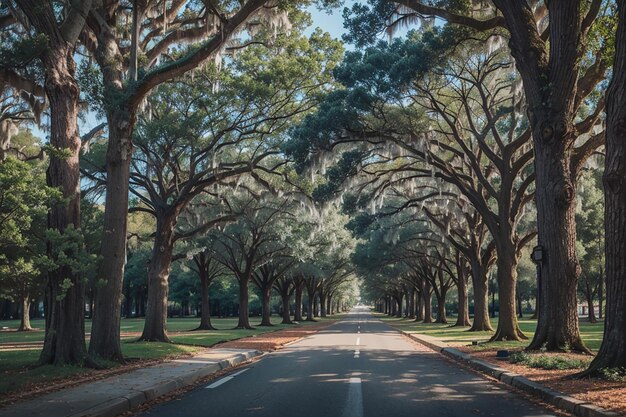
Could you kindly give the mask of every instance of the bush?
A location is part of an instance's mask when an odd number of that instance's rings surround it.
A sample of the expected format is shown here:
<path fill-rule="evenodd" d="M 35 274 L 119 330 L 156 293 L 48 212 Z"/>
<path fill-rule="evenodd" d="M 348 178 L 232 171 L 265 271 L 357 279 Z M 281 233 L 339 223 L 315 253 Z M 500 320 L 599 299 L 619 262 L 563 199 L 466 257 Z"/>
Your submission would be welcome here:
<path fill-rule="evenodd" d="M 512 363 L 517 363 L 525 365 L 529 367 L 534 368 L 549 370 L 580 369 L 587 367 L 590 362 L 586 360 L 574 359 L 566 357 L 560 356 L 536 355 L 532 355 L 525 352 L 516 352 L 511 355 L 509 361 Z"/>
<path fill-rule="evenodd" d="M 617 367 L 615 368 L 604 368 L 600 370 L 602 378 L 611 382 L 626 382 L 626 368 Z"/>

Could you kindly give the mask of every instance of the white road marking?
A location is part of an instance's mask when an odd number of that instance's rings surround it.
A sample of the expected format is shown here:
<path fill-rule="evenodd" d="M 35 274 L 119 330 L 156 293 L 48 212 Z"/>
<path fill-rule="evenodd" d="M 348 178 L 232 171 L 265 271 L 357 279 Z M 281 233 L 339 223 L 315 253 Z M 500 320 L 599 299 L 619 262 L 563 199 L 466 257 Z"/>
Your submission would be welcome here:
<path fill-rule="evenodd" d="M 360 346 L 360 337 L 357 337 L 356 342 L 357 347 L 359 344 Z"/>
<path fill-rule="evenodd" d="M 362 383 L 361 378 L 355 377 L 351 377 L 348 382 L 349 384 L 348 395 L 344 409 L 342 413 L 341 417 L 363 417 L 363 408 L 362 387 Z"/>
<path fill-rule="evenodd" d="M 217 381 L 205 387 L 205 389 L 214 389 L 231 380 L 237 376 L 248 370 L 250 368 L 247 368 L 233 374 L 220 379 Z"/>

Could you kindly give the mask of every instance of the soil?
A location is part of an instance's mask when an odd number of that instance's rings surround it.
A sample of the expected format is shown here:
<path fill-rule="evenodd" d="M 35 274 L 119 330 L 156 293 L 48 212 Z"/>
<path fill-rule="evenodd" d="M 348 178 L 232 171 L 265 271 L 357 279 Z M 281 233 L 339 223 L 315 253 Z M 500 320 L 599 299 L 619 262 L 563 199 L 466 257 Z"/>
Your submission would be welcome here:
<path fill-rule="evenodd" d="M 562 370 L 548 370 L 532 368 L 521 364 L 514 364 L 504 360 L 496 359 L 496 351 L 473 352 L 468 349 L 461 349 L 478 359 L 484 360 L 523 376 L 531 380 L 542 384 L 548 387 L 601 407 L 610 410 L 626 415 L 626 382 L 612 382 L 596 378 L 575 378 L 576 374 L 582 371 L 582 369 Z M 590 360 L 592 356 L 572 353 L 553 353 L 545 352 L 540 355 L 551 356 L 555 355 L 568 357 L 573 359 Z"/>

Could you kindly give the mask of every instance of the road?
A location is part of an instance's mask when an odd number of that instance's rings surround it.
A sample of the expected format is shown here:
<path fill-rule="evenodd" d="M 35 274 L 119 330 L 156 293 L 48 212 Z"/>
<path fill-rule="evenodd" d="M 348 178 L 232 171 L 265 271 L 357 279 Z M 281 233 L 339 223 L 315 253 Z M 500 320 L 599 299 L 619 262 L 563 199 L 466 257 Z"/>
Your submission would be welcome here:
<path fill-rule="evenodd" d="M 438 354 L 404 337 L 388 325 L 375 318 L 364 308 L 355 310 L 344 319 L 309 337 L 271 354 L 260 360 L 188 393 L 177 399 L 157 406 L 141 415 L 147 417 L 200 417 L 215 416 L 226 417 L 249 416 L 286 417 L 402 417 L 504 416 L 509 417 L 541 417 L 555 415 L 506 389 L 503 385 L 489 381 L 448 361 Z"/>

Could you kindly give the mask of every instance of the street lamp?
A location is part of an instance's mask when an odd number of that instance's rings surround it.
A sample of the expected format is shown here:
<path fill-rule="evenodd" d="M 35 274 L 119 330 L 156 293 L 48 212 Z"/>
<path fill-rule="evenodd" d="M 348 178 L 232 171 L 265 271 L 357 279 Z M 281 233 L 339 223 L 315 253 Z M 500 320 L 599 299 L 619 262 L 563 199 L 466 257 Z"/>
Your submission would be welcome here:
<path fill-rule="evenodd" d="M 539 245 L 538 245 L 533 248 L 531 255 L 531 260 L 535 263 L 539 265 L 545 261 L 545 254 L 543 246 Z"/>
<path fill-rule="evenodd" d="M 542 275 L 542 265 L 546 259 L 546 254 L 544 249 L 542 245 L 538 245 L 533 248 L 531 255 L 531 260 L 536 264 L 537 274 L 537 285 L 536 308 L 536 313 L 537 319 L 539 316 L 539 309 L 541 297 Z"/>

